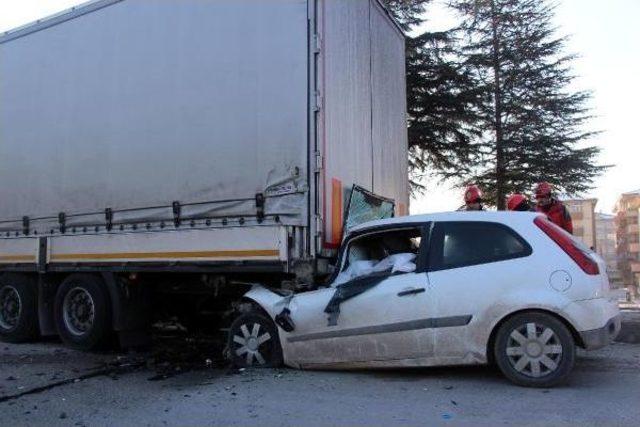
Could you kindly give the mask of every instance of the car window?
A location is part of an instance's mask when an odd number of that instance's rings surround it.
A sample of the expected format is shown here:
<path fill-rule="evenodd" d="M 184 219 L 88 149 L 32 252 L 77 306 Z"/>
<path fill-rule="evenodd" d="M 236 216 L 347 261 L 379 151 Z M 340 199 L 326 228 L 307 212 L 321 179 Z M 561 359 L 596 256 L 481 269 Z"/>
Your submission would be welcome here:
<path fill-rule="evenodd" d="M 528 256 L 532 253 L 530 245 L 512 229 L 502 224 L 487 222 L 441 222 L 436 225 L 433 236 L 429 258 L 429 264 L 430 270 L 441 270 L 488 263 Z"/>
<path fill-rule="evenodd" d="M 339 274 L 334 283 L 335 286 L 373 274 L 378 275 L 414 272 L 417 268 L 422 237 L 422 226 L 373 232 L 353 239 L 349 242 L 343 257 L 342 267 Z"/>

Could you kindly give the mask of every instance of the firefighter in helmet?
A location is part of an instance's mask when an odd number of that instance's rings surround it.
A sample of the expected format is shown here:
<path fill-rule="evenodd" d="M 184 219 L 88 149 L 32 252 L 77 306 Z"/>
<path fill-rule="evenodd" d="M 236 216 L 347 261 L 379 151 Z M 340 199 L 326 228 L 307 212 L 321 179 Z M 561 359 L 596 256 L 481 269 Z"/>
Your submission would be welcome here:
<path fill-rule="evenodd" d="M 517 193 L 510 196 L 507 200 L 507 209 L 510 211 L 519 211 L 530 212 L 536 210 L 532 206 L 527 197 L 521 194 L 517 194 Z"/>
<path fill-rule="evenodd" d="M 552 186 L 546 182 L 541 182 L 536 186 L 535 193 L 537 204 L 537 211 L 545 214 L 550 221 L 572 234 L 573 232 L 573 226 L 570 214 L 566 206 L 554 197 Z"/>
<path fill-rule="evenodd" d="M 483 211 L 484 209 L 482 197 L 482 193 L 477 185 L 471 185 L 466 188 L 464 196 L 465 205 L 459 210 L 472 211 Z"/>

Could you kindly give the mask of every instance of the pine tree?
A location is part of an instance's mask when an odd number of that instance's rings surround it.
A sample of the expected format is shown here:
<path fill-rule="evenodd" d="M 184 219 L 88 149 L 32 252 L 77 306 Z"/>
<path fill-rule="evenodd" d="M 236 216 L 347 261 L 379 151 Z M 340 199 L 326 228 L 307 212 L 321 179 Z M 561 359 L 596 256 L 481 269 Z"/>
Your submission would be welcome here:
<path fill-rule="evenodd" d="M 383 0 L 383 2 L 403 29 L 404 31 L 408 32 L 412 30 L 423 22 L 423 15 L 425 11 L 425 7 L 433 0 Z"/>
<path fill-rule="evenodd" d="M 451 31 L 439 32 L 431 32 L 427 31 L 415 37 L 407 37 L 406 43 L 407 73 L 407 98 L 410 162 L 412 189 L 418 191 L 422 190 L 425 175 L 443 178 L 457 177 L 471 172 L 467 167 L 471 139 L 477 136 L 472 124 L 474 118 L 472 110 L 477 92 L 472 85 L 472 81 L 456 61 L 457 57 L 454 50 L 455 43 Z M 432 0 L 384 0 L 391 12 L 406 32 L 416 29 L 419 24 L 423 23 L 425 8 Z"/>
<path fill-rule="evenodd" d="M 473 86 L 473 81 L 456 61 L 451 32 L 428 32 L 407 41 L 407 77 L 410 163 L 411 167 L 413 187 L 419 190 L 421 180 L 425 175 L 442 179 L 457 178 L 471 173 L 469 159 L 473 154 L 472 141 L 480 136 L 475 125 L 476 118 L 472 107 L 477 104 L 477 97 L 480 92 Z"/>
<path fill-rule="evenodd" d="M 465 69 L 471 75 L 480 94 L 475 110 L 478 128 L 482 131 L 481 136 L 473 141 L 469 150 L 469 162 L 475 172 L 472 180 L 482 186 L 489 200 L 504 210 L 506 195 L 512 192 L 526 192 L 537 182 L 546 180 L 567 193 L 575 194 L 589 189 L 592 181 L 605 167 L 594 164 L 600 149 L 581 145 L 594 133 L 585 129 L 590 116 L 587 104 L 591 94 L 569 89 L 574 79 L 570 66 L 576 56 L 564 54 L 565 38 L 557 37 L 552 23 L 553 9 L 546 0 L 450 0 L 449 5 L 461 15 L 461 54 Z"/>

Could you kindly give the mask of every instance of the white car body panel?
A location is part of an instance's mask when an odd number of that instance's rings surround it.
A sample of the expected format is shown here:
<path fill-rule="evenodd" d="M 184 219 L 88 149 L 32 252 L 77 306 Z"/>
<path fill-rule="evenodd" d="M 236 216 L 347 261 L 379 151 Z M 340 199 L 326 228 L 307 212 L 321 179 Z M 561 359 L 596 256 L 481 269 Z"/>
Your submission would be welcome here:
<path fill-rule="evenodd" d="M 410 273 L 402 275 L 390 277 L 366 292 L 342 303 L 337 326 L 328 326 L 328 316 L 324 310 L 335 291 L 332 287 L 301 294 L 293 299 L 290 306 L 291 316 L 296 326 L 294 333 L 288 334 L 282 342 L 288 361 L 307 367 L 339 363 L 362 363 L 366 362 L 417 357 L 421 355 L 433 355 L 434 335 L 433 329 L 409 329 L 386 332 L 391 328 L 411 328 L 410 323 L 430 318 L 428 297 L 426 293 L 399 297 L 398 293 L 419 286 L 426 288 L 428 279 L 425 273 L 418 274 Z M 380 307 L 380 301 L 390 301 L 384 307 Z"/>
<path fill-rule="evenodd" d="M 336 288 L 325 288 L 296 295 L 291 300 L 288 306 L 297 329 L 291 334 L 279 329 L 280 339 L 286 364 L 293 367 L 350 366 L 380 363 L 390 360 L 409 359 L 427 355 L 432 357 L 434 345 L 434 330 L 429 328 L 413 329 L 406 323 L 423 321 L 433 317 L 429 312 L 430 306 L 426 292 L 399 297 L 398 293 L 413 288 L 421 283 L 422 288 L 428 288 L 427 273 L 414 274 L 410 273 L 389 278 L 368 291 L 341 304 L 337 327 L 328 326 L 329 315 L 324 311 Z M 257 302 L 274 318 L 285 307 L 286 299 L 259 286 L 244 296 Z M 382 300 L 399 302 L 395 304 L 388 304 L 383 310 L 377 311 L 375 306 Z M 388 325 L 391 329 L 400 327 L 407 330 L 386 332 L 376 329 Z M 320 335 L 328 338 L 317 339 Z"/>
<path fill-rule="evenodd" d="M 458 212 L 452 213 L 414 216 L 372 222 L 355 227 L 351 234 L 401 225 L 450 221 L 494 222 L 507 225 L 527 241 L 532 248 L 530 256 L 471 266 L 390 276 L 371 289 L 341 304 L 338 325 L 328 327 L 328 315 L 324 310 L 336 289 L 331 287 L 298 294 L 288 299 L 256 286 L 246 297 L 258 303 L 273 319 L 287 304 L 296 327 L 290 334 L 278 328 L 285 362 L 289 366 L 300 368 L 361 368 L 480 364 L 488 362 L 488 345 L 492 333 L 503 319 L 514 313 L 525 310 L 541 310 L 552 313 L 564 320 L 579 335 L 608 328 L 611 335 L 619 329 L 619 311 L 614 300 L 609 298 L 608 281 L 602 259 L 596 259 L 600 267 L 600 275 L 588 275 L 556 244 L 533 223 L 537 214 L 505 212 Z M 401 290 L 424 287 L 425 292 L 403 297 L 396 296 Z M 420 328 L 397 331 L 393 325 L 414 321 Z M 374 333 L 359 334 L 358 328 L 374 328 Z M 391 325 L 392 332 L 385 332 L 384 325 Z M 357 335 L 349 335 L 354 329 Z"/>

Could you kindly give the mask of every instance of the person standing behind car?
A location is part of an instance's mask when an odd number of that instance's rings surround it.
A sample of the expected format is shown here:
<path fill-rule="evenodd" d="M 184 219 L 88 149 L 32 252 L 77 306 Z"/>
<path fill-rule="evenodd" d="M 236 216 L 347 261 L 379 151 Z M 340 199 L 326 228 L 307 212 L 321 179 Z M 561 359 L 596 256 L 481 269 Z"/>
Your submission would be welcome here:
<path fill-rule="evenodd" d="M 544 213 L 549 220 L 571 234 L 573 234 L 573 228 L 572 219 L 566 206 L 559 200 L 555 199 L 551 185 L 546 182 L 542 182 L 537 185 L 535 192 L 535 195 L 537 203 L 537 212 Z"/>
<path fill-rule="evenodd" d="M 507 200 L 507 210 L 512 211 L 522 211 L 527 212 L 535 211 L 535 209 L 527 198 L 527 197 L 521 194 L 516 193 L 510 196 Z"/>
<path fill-rule="evenodd" d="M 464 197 L 465 205 L 458 209 L 460 211 L 485 211 L 483 204 L 482 193 L 477 185 L 470 185 L 465 189 Z"/>

